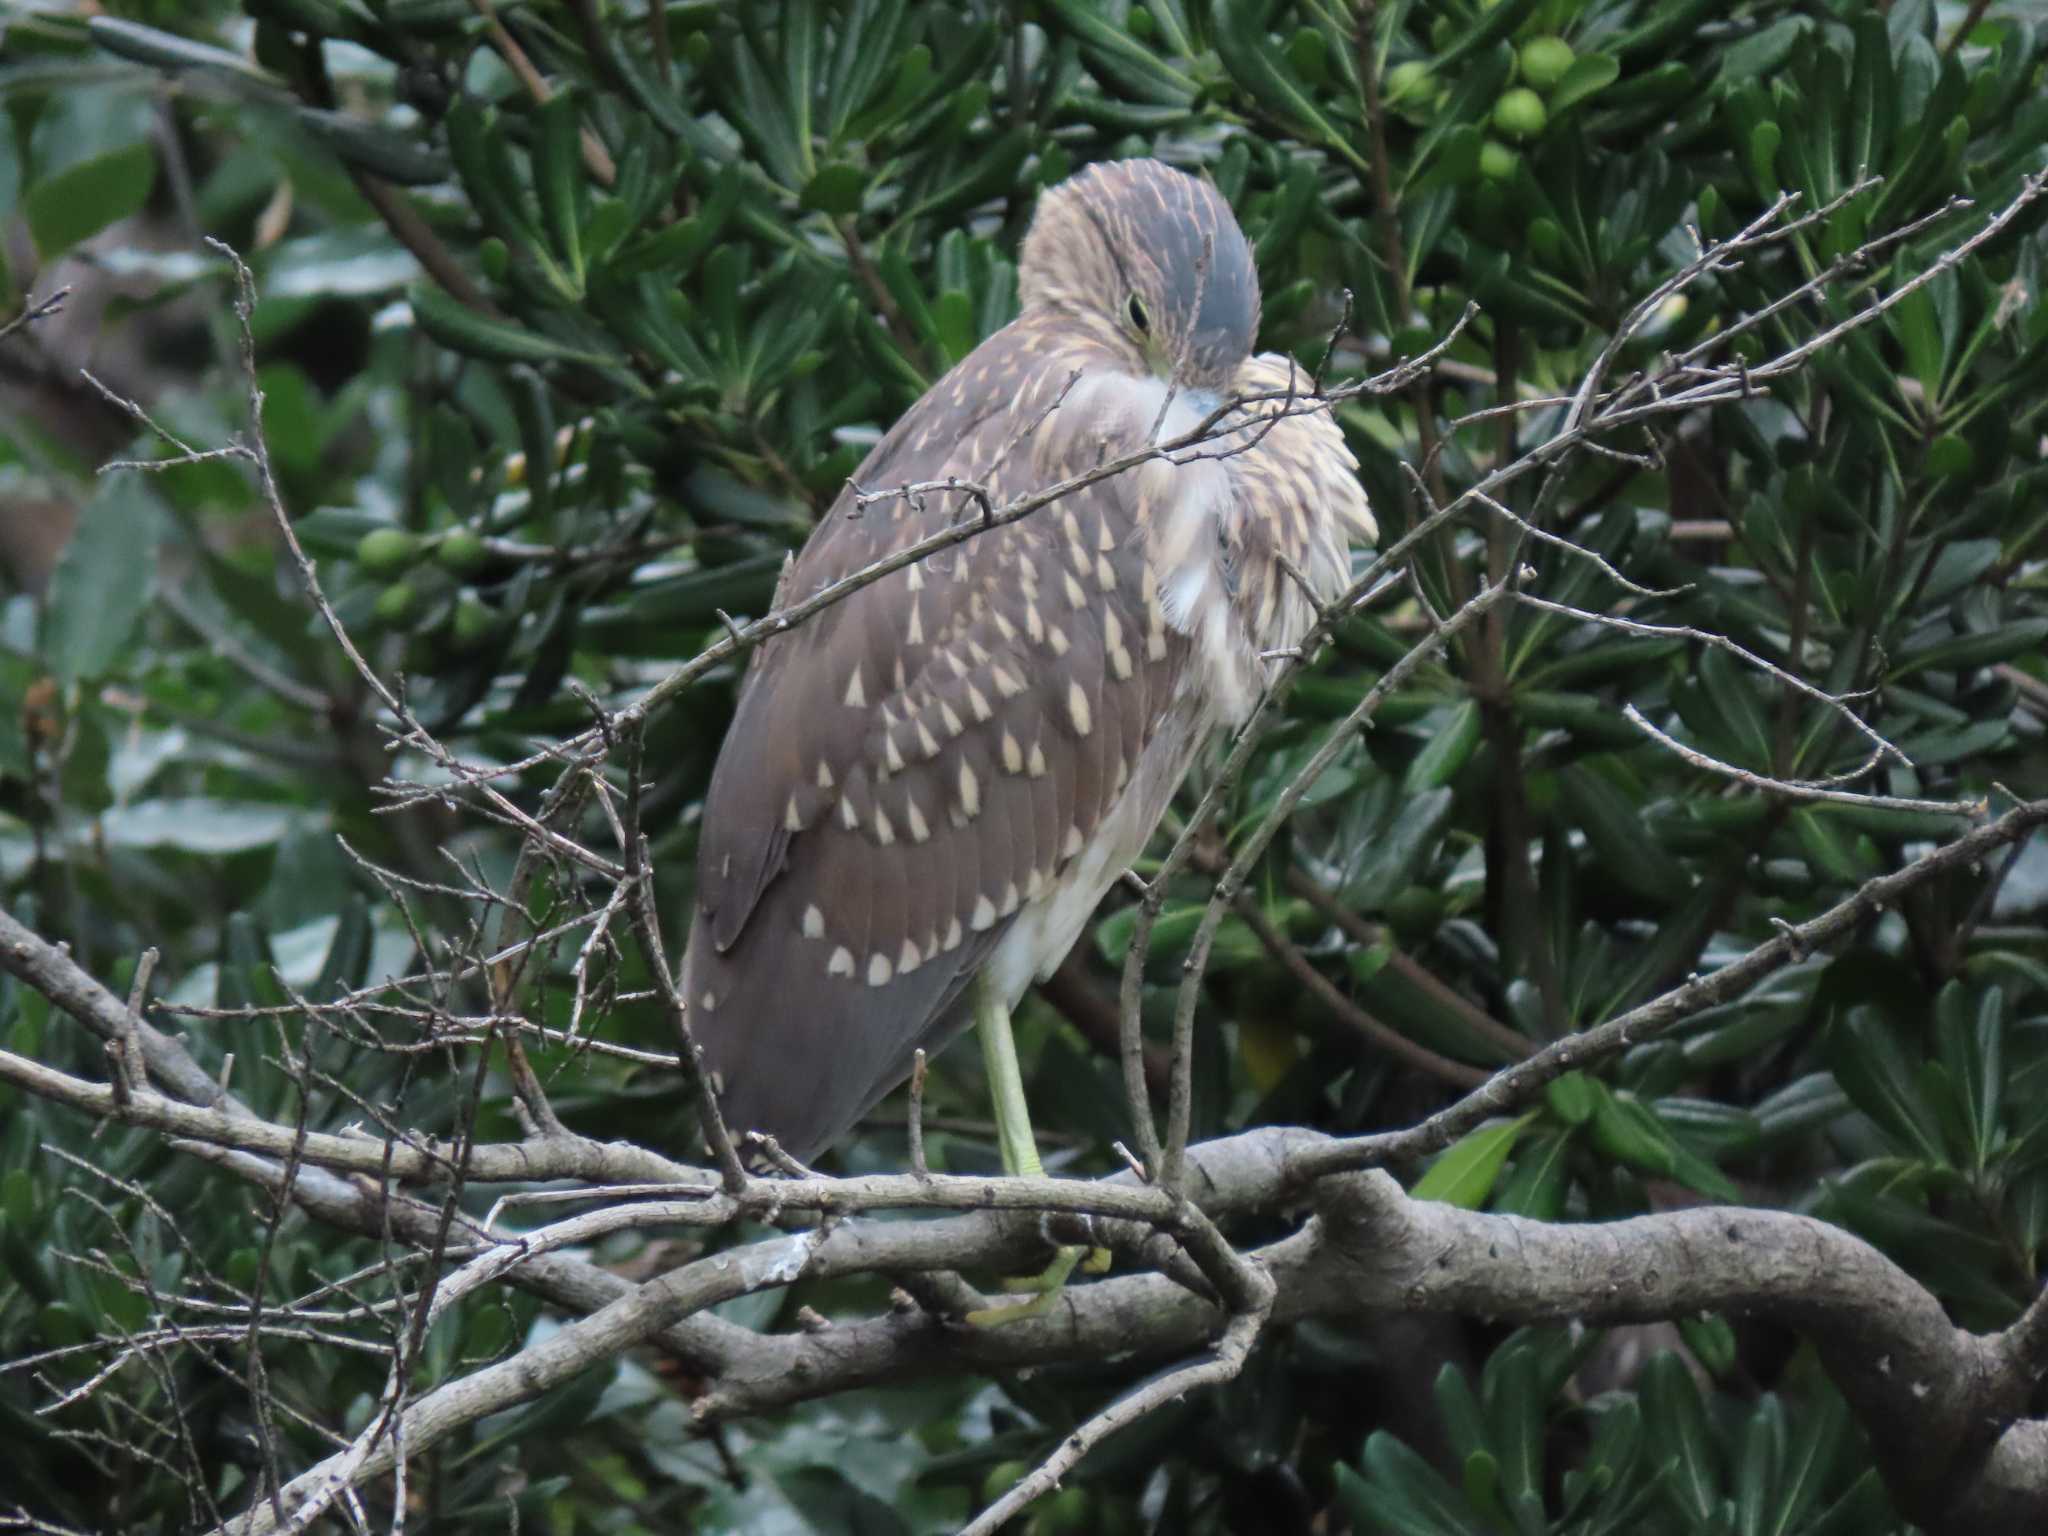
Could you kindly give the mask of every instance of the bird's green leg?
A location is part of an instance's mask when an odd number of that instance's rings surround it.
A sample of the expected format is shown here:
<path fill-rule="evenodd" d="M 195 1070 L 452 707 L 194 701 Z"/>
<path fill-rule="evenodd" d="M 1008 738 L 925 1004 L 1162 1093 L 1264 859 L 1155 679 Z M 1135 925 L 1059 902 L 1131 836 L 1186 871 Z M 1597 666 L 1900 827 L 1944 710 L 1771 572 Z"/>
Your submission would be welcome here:
<path fill-rule="evenodd" d="M 1033 1136 L 1007 1006 L 985 973 L 972 983 L 974 1015 L 993 1101 L 998 1142 L 1005 1174 L 1014 1177 L 1039 1177 L 1044 1174 Z M 1106 1267 L 1107 1253 L 1098 1250 L 1102 1264 L 1081 1245 L 1059 1247 L 1050 1265 L 1040 1275 L 1003 1282 L 1012 1289 L 1037 1292 L 1030 1301 L 969 1312 L 966 1320 L 973 1326 L 990 1327 L 1040 1314 L 1051 1308 L 1073 1269 L 1087 1254 L 1091 1273 Z"/>

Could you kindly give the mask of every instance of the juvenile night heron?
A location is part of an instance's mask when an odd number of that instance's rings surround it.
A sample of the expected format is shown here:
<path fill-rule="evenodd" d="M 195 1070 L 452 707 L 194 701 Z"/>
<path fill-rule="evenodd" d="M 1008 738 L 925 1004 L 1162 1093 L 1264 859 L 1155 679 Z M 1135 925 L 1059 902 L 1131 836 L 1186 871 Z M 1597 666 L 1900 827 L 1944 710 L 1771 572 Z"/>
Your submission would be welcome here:
<path fill-rule="evenodd" d="M 1350 538 L 1375 535 L 1353 458 L 1327 413 L 1287 414 L 1273 400 L 1239 407 L 1236 432 L 1183 462 L 1149 461 L 885 577 L 761 648 L 747 677 L 703 808 L 695 920 L 683 969 L 688 1006 L 733 1131 L 766 1131 L 798 1158 L 820 1152 L 909 1074 L 917 1048 L 935 1052 L 973 1019 L 982 1034 L 1006 1170 L 1038 1173 L 1008 1020 L 1024 989 L 1060 964 L 1103 895 L 1145 845 L 1196 754 L 1215 729 L 1245 718 L 1273 665 L 1260 654 L 1294 645 L 1313 616 L 1283 557 L 1325 598 L 1345 586 Z M 1261 306 L 1253 255 L 1226 202 L 1208 185 L 1151 160 L 1094 165 L 1043 195 L 1020 258 L 1021 315 L 944 376 L 882 439 L 855 477 L 869 490 L 955 478 L 987 485 L 998 504 L 1197 426 L 1220 402 L 1307 384 L 1283 357 L 1251 355 Z M 798 599 L 974 511 L 960 494 L 859 503 L 842 493 L 785 575 L 781 600 Z"/>

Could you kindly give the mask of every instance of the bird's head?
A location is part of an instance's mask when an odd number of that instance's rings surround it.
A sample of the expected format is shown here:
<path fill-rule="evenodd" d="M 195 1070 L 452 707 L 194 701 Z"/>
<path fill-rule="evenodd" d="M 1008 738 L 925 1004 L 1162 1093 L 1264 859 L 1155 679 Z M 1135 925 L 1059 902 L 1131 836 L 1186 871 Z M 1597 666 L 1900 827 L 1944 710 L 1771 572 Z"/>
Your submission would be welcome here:
<path fill-rule="evenodd" d="M 1085 322 L 1096 337 L 1127 352 L 1134 368 L 1193 390 L 1222 396 L 1251 351 L 1258 328 L 1261 298 L 1253 254 L 1229 206 L 1212 186 L 1152 159 L 1093 164 L 1043 195 L 1021 252 L 1019 283 L 1024 310 L 1051 306 Z"/>

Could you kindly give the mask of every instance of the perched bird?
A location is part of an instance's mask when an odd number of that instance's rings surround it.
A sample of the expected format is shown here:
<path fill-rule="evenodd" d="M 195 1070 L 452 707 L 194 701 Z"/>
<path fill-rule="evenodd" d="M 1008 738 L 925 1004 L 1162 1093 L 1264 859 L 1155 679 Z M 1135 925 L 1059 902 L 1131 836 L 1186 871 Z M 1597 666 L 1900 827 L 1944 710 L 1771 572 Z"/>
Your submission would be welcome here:
<path fill-rule="evenodd" d="M 1352 456 L 1326 412 L 1288 412 L 1283 396 L 1308 382 L 1284 357 L 1252 355 L 1261 306 L 1253 254 L 1228 205 L 1210 185 L 1150 159 L 1092 165 L 1043 195 L 1019 258 L 1020 315 L 944 376 L 878 443 L 854 481 L 870 491 L 955 477 L 987 487 L 997 505 L 1194 428 L 1220 405 L 1246 397 L 1207 447 L 1126 470 L 882 578 L 762 647 L 745 679 L 703 810 L 694 921 L 683 970 L 689 1014 L 733 1130 L 769 1132 L 796 1157 L 817 1154 L 973 1019 L 983 1035 L 1006 1169 L 1037 1173 L 1008 1018 L 1027 986 L 1059 965 L 1107 890 L 1141 851 L 1205 741 L 1249 714 L 1273 663 L 1261 655 L 1295 644 L 1314 612 L 1283 558 L 1325 599 L 1347 583 L 1350 540 L 1376 534 Z M 961 493 L 860 501 L 847 490 L 785 573 L 781 601 L 795 601 L 976 510 Z"/>

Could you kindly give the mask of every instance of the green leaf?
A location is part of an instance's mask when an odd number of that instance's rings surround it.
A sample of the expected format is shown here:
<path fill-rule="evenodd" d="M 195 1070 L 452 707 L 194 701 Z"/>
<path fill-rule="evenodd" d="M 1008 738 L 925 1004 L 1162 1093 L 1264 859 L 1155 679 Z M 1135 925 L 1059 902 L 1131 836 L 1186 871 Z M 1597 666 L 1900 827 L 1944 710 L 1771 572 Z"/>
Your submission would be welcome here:
<path fill-rule="evenodd" d="M 1266 0 L 1219 0 L 1212 37 L 1219 58 L 1234 81 L 1265 111 L 1343 158 L 1362 176 L 1370 173 L 1369 163 L 1347 135 L 1332 122 L 1307 88 L 1295 75 L 1284 54 L 1266 30 Z M 1531 0 L 1505 0 L 1504 9 L 1528 5 Z"/>
<path fill-rule="evenodd" d="M 150 800 L 113 808 L 102 816 L 96 834 L 109 847 L 174 850 L 208 856 L 221 856 L 274 845 L 305 815 L 291 807 L 264 803 L 193 797 Z"/>
<path fill-rule="evenodd" d="M 1678 1320 L 1680 1331 L 1688 1346 L 1710 1374 L 1716 1377 L 1726 1376 L 1737 1360 L 1737 1343 L 1732 1327 L 1717 1314 L 1702 1317 L 1684 1317 Z"/>
<path fill-rule="evenodd" d="M 2048 616 L 2018 620 L 1984 632 L 1951 635 L 1928 642 L 1917 642 L 1902 649 L 1890 675 L 1896 680 L 1920 671 L 1967 671 L 1991 665 L 2039 650 L 2048 639 Z"/>
<path fill-rule="evenodd" d="M 1909 371 L 1920 386 L 1926 409 L 1931 412 L 1940 397 L 1940 383 L 1944 365 L 1944 351 L 1936 318 L 1931 285 L 1924 284 L 1901 298 L 1891 310 L 1891 324 L 1903 347 Z"/>
<path fill-rule="evenodd" d="M 1553 118 L 1604 90 L 1619 77 L 1620 61 L 1608 54 L 1594 53 L 1582 55 L 1575 59 L 1548 99 L 1549 112 Z"/>
<path fill-rule="evenodd" d="M 1411 797 L 1439 787 L 1453 778 L 1470 758 L 1481 736 L 1481 711 L 1476 701 L 1468 699 L 1453 708 L 1423 749 L 1411 763 L 1403 779 L 1402 794 Z"/>
<path fill-rule="evenodd" d="M 1363 1530 L 1398 1533 L 1402 1536 L 1470 1536 L 1470 1510 L 1461 1495 L 1412 1449 L 1382 1429 L 1368 1437 L 1363 1458 L 1363 1478 L 1341 1463 L 1336 1467 L 1338 1494 L 1354 1524 Z"/>
<path fill-rule="evenodd" d="M 1637 894 L 1667 905 L 1682 900 L 1692 884 L 1685 868 L 1650 836 L 1639 812 L 1605 776 L 1575 764 L 1557 776 L 1564 804 L 1586 836 L 1602 868 L 1621 885 Z"/>
<path fill-rule="evenodd" d="M 1875 849 L 1866 840 L 1846 835 L 1839 818 L 1828 815 L 1822 807 L 1800 807 L 1791 813 L 1790 822 L 1810 868 L 1821 878 L 1853 884 L 1860 883 L 1878 872 Z"/>
<path fill-rule="evenodd" d="M 1855 1106 L 1924 1160 L 1939 1166 L 1944 1160 L 1937 1116 L 1922 1094 L 1911 1058 L 1893 1027 L 1872 1008 L 1856 1006 L 1836 1025 L 1831 1035 L 1829 1056 L 1836 1081 Z"/>
<path fill-rule="evenodd" d="M 1678 1182 L 1718 1202 L 1736 1204 L 1741 1202 L 1742 1194 L 1738 1186 L 1714 1164 L 1690 1148 L 1674 1141 L 1671 1147 L 1671 1177 Z"/>
<path fill-rule="evenodd" d="M 1198 84 L 1161 57 L 1158 49 L 1143 46 L 1121 27 L 1104 17 L 1096 0 L 1047 0 L 1046 8 L 1059 26 L 1079 38 L 1084 48 L 1113 63 L 1119 79 L 1126 80 L 1147 99 L 1161 104 L 1184 105 L 1196 95 Z"/>
<path fill-rule="evenodd" d="M 1771 730 L 1757 695 L 1758 677 L 1747 665 L 1719 647 L 1710 647 L 1699 657 L 1698 674 L 1716 714 L 1718 726 L 1734 746 L 1737 762 L 1767 769 L 1771 761 L 1772 745 Z"/>
<path fill-rule="evenodd" d="M 1941 1059 L 1955 1085 L 1966 1124 L 1970 1167 L 1982 1171 L 2005 1136 L 2000 1122 L 2007 1082 L 2004 1066 L 2004 994 L 1997 986 L 1978 990 L 1961 981 L 1950 981 L 1936 997 L 1937 1040 Z"/>
<path fill-rule="evenodd" d="M 581 156 L 581 116 L 578 95 L 569 89 L 558 89 L 536 113 L 533 165 L 535 187 L 552 246 L 579 288 L 585 271 L 581 236 L 582 211 L 588 197 Z"/>
<path fill-rule="evenodd" d="M 29 188 L 24 207 L 37 253 L 46 264 L 116 222 L 138 213 L 147 201 L 156 173 L 156 153 L 149 143 L 139 143 L 106 152 L 74 164 Z"/>
<path fill-rule="evenodd" d="M 41 636 L 42 658 L 61 682 L 68 685 L 103 676 L 113 670 L 151 597 L 154 588 L 158 544 L 166 527 L 160 501 L 140 471 L 117 471 L 101 477 L 52 576 Z"/>
<path fill-rule="evenodd" d="M 1703 1405 L 1691 1376 L 1679 1355 L 1666 1351 L 1654 1356 L 1642 1371 L 1640 1390 L 1648 1438 L 1660 1455 L 1676 1458 L 1663 1484 L 1674 1503 L 1697 1527 L 1712 1517 L 1720 1497 L 1722 1478 Z"/>
<path fill-rule="evenodd" d="M 1572 1070 L 1545 1086 L 1546 1102 L 1554 1114 L 1568 1126 L 1576 1127 L 1585 1124 L 1598 1108 L 1599 1094 L 1593 1082 L 1582 1072 Z"/>
<path fill-rule="evenodd" d="M 800 200 L 803 206 L 834 215 L 850 215 L 859 213 L 868 181 L 867 173 L 859 166 L 845 162 L 824 164 L 803 188 Z"/>
<path fill-rule="evenodd" d="M 295 113 L 298 122 L 345 161 L 401 185 L 427 185 L 446 180 L 452 167 L 450 158 L 407 133 L 398 132 L 348 113 L 300 106 Z"/>
<path fill-rule="evenodd" d="M 621 361 L 616 357 L 569 346 L 508 319 L 485 315 L 458 301 L 433 284 L 420 283 L 408 291 L 412 311 L 424 331 L 436 341 L 455 350 L 492 361 L 536 363 L 567 362 L 606 367 Z"/>
<path fill-rule="evenodd" d="M 467 99 L 457 102 L 445 118 L 447 143 L 458 177 L 485 226 L 515 248 L 537 249 L 541 244 L 540 233 L 505 142 L 503 127 L 492 114 Z"/>
<path fill-rule="evenodd" d="M 1492 1202 L 1491 1209 L 1498 1213 L 1519 1215 L 1533 1220 L 1554 1221 L 1562 1217 L 1570 1187 L 1569 1155 L 1573 1140 L 1570 1130 L 1552 1130 L 1532 1137 L 1523 1143 L 1512 1169 Z"/>
<path fill-rule="evenodd" d="M 307 994 L 309 1001 L 320 1002 L 328 1000 L 351 988 L 363 985 L 368 977 L 375 936 L 367 903 L 360 893 L 351 893 L 347 898 L 319 973 Z"/>
<path fill-rule="evenodd" d="M 1465 59 L 1506 39 L 1535 11 L 1541 0 L 1497 0 L 1496 4 L 1480 6 L 1478 23 L 1448 47 L 1432 61 L 1432 67 L 1440 76 L 1449 77 Z"/>
<path fill-rule="evenodd" d="M 1467 1209 L 1477 1209 L 1484 1203 L 1520 1133 L 1536 1117 L 1533 1111 L 1512 1121 L 1483 1127 L 1468 1134 L 1439 1155 L 1410 1191 L 1411 1198 L 1438 1201 Z"/>
<path fill-rule="evenodd" d="M 1598 1098 L 1588 1131 L 1592 1144 L 1607 1156 L 1625 1164 L 1660 1177 L 1672 1177 L 1679 1161 L 1677 1144 L 1651 1110 L 1632 1095 L 1613 1093 L 1595 1079 L 1588 1079 Z"/>
<path fill-rule="evenodd" d="M 93 41 L 119 56 L 166 70 L 207 69 L 253 81 L 273 90 L 284 87 L 283 80 L 256 67 L 238 53 L 123 19 L 94 15 L 88 24 Z"/>
<path fill-rule="evenodd" d="M 1389 819 L 1374 828 L 1343 888 L 1343 902 L 1355 910 L 1379 910 L 1399 891 L 1414 882 L 1418 871 L 1439 845 L 1452 808 L 1453 792 L 1448 788 L 1440 788 L 1389 807 Z"/>
<path fill-rule="evenodd" d="M 1752 129 L 1748 143 L 1750 171 L 1757 189 L 1766 196 L 1776 195 L 1779 184 L 1775 161 L 1784 136 L 1777 121 L 1765 120 Z"/>
<path fill-rule="evenodd" d="M 1814 24 L 1808 17 L 1795 15 L 1783 18 L 1755 33 L 1721 49 L 1719 81 L 1724 85 L 1766 79 L 1789 59 L 1803 37 L 1812 31 Z"/>

